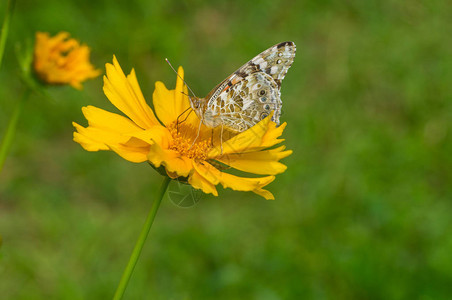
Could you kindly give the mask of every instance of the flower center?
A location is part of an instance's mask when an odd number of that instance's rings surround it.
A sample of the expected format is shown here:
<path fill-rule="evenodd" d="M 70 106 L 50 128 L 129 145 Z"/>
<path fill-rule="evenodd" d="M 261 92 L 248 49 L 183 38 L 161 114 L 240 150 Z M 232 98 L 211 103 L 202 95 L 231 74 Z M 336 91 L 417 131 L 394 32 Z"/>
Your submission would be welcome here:
<path fill-rule="evenodd" d="M 200 160 L 207 160 L 207 154 L 212 147 L 211 138 L 202 138 L 200 137 L 196 138 L 197 134 L 197 130 L 189 126 L 185 126 L 181 124 L 178 126 L 174 123 L 167 127 L 173 137 L 173 141 L 169 148 L 173 150 L 177 151 L 182 155 L 187 157 L 191 159 Z"/>

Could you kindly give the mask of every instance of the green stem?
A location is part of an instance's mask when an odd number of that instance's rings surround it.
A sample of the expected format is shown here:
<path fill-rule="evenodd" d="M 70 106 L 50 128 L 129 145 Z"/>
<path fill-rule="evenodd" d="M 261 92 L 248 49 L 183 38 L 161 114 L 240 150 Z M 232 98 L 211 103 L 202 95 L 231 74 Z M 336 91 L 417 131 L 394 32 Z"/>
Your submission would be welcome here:
<path fill-rule="evenodd" d="M 27 88 L 19 101 L 16 105 L 15 109 L 11 117 L 7 128 L 2 140 L 0 144 L 0 173 L 1 173 L 5 161 L 10 147 L 15 134 L 16 129 L 18 122 L 19 117 L 23 109 L 25 101 L 28 97 L 31 91 Z"/>
<path fill-rule="evenodd" d="M 124 271 L 114 296 L 113 299 L 116 300 L 122 299 L 124 293 L 136 264 L 143 247 L 148 234 L 152 225 L 158 209 L 171 179 L 166 175 L 165 178 L 161 185 L 160 190 L 158 196 L 154 201 L 151 208 L 134 248 L 127 265 Z"/>
<path fill-rule="evenodd" d="M 0 67 L 1 67 L 3 55 L 7 37 L 8 36 L 10 19 L 12 15 L 14 8 L 15 4 L 15 0 L 9 0 L 7 5 L 5 17 L 3 23 L 1 30 L 0 41 Z"/>

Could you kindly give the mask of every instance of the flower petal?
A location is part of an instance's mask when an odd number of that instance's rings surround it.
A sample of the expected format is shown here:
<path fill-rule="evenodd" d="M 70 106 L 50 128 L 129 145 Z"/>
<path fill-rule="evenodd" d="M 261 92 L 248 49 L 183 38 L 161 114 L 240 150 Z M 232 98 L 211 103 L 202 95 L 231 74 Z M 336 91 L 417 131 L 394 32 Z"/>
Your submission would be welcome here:
<path fill-rule="evenodd" d="M 253 192 L 263 197 L 267 200 L 275 200 L 274 196 L 270 191 L 262 189 L 257 189 L 259 190 L 254 190 Z"/>
<path fill-rule="evenodd" d="M 275 122 L 270 122 L 269 126 L 267 131 L 263 137 L 261 142 L 260 149 L 264 149 L 275 145 L 284 141 L 284 139 L 278 139 L 279 136 L 281 136 L 287 124 L 286 122 L 285 122 L 279 126 L 277 126 Z"/>
<path fill-rule="evenodd" d="M 109 137 L 106 135 L 109 135 L 109 132 L 102 131 L 97 129 L 97 132 L 93 132 L 92 127 L 91 129 L 85 128 L 74 122 L 73 121 L 73 126 L 75 127 L 77 132 L 73 132 L 73 140 L 81 145 L 85 150 L 90 151 L 109 150 L 108 146 L 105 142 L 105 140 L 116 140 L 116 134 Z M 97 138 L 102 135 L 102 139 Z"/>
<path fill-rule="evenodd" d="M 230 188 L 234 190 L 241 191 L 252 191 L 259 195 L 264 196 L 267 200 L 274 199 L 273 195 L 269 192 L 261 188 L 265 186 L 272 182 L 275 178 L 275 176 L 269 176 L 257 178 L 250 178 L 240 177 L 226 173 L 220 171 L 211 165 L 206 162 L 201 163 L 194 163 L 195 173 L 199 173 L 203 178 L 214 185 L 220 183 L 221 183 L 224 188 Z"/>
<path fill-rule="evenodd" d="M 74 141 L 79 142 L 85 150 L 89 151 L 108 150 L 111 145 L 116 145 L 121 143 L 125 143 L 130 139 L 130 135 L 126 135 L 124 134 L 143 130 L 128 119 L 122 116 L 112 113 L 106 111 L 93 106 L 82 107 L 82 112 L 88 121 L 89 127 L 86 128 L 74 122 L 73 124 L 77 131 L 74 134 Z"/>
<path fill-rule="evenodd" d="M 288 168 L 283 164 L 278 161 L 292 154 L 292 150 L 284 151 L 285 145 L 274 149 L 256 152 L 243 153 L 231 154 L 223 156 L 216 159 L 219 161 L 234 168 L 245 172 L 263 175 L 275 175 L 283 172 Z"/>
<path fill-rule="evenodd" d="M 183 67 L 179 67 L 176 84 L 176 88 L 173 90 L 168 90 L 164 84 L 160 81 L 156 82 L 153 97 L 153 101 L 155 112 L 162 123 L 168 126 L 177 120 L 179 116 L 180 121 L 184 119 L 190 111 L 185 111 L 190 107 L 187 88 L 182 79 L 184 75 Z M 184 122 L 198 125 L 196 114 L 190 112 L 190 116 Z M 184 115 L 180 114 L 184 113 Z"/>
<path fill-rule="evenodd" d="M 150 147 L 149 152 L 147 156 L 148 161 L 152 163 L 156 168 L 160 167 L 162 164 L 166 169 L 166 170 L 172 173 L 176 173 L 178 176 L 187 177 L 193 169 L 192 164 L 192 160 L 182 155 L 178 152 L 173 150 L 168 150 L 162 149 L 159 144 L 155 143 Z"/>
<path fill-rule="evenodd" d="M 158 80 L 155 84 L 155 89 L 153 95 L 153 103 L 155 112 L 159 119 L 164 125 L 168 127 L 172 123 L 173 123 L 176 118 L 174 118 L 174 111 L 173 113 L 174 106 L 170 105 L 170 102 L 174 102 L 174 90 L 168 90 L 164 84 Z"/>
<path fill-rule="evenodd" d="M 138 126 L 133 122 L 127 118 L 123 116 L 113 113 L 107 111 L 93 106 L 88 106 L 81 109 L 83 113 L 88 122 L 89 126 L 97 128 L 104 129 L 120 133 L 130 133 L 144 130 Z"/>
<path fill-rule="evenodd" d="M 156 126 L 149 130 L 143 130 L 135 132 L 130 133 L 130 136 L 136 137 L 136 138 L 148 143 L 149 144 L 153 144 L 155 143 L 159 145 L 164 149 L 167 149 L 171 143 L 172 139 L 172 137 L 170 133 L 166 127 L 160 126 Z"/>
<path fill-rule="evenodd" d="M 208 153 L 209 158 L 215 158 L 221 155 L 224 155 L 232 153 L 240 153 L 254 151 L 255 148 L 261 146 L 262 139 L 268 131 L 269 125 L 272 121 L 271 122 L 272 113 L 270 115 L 252 127 L 245 131 L 239 134 L 210 150 L 209 155 Z"/>
<path fill-rule="evenodd" d="M 140 144 L 138 139 L 132 138 L 125 144 L 120 144 L 116 146 L 110 146 L 110 150 L 111 149 L 123 158 L 131 162 L 139 163 L 147 161 L 147 156 L 149 151 L 150 145 L 148 144 L 140 146 L 134 144 Z"/>
<path fill-rule="evenodd" d="M 218 193 L 215 187 L 212 183 L 207 180 L 197 172 L 196 171 L 188 178 L 188 183 L 197 189 L 201 189 L 204 193 L 209 194 L 209 193 L 215 195 L 213 196 L 218 196 Z"/>
<path fill-rule="evenodd" d="M 144 130 L 131 121 L 127 118 L 92 106 L 82 108 L 83 113 L 90 125 L 86 128 L 76 123 L 72 123 L 78 132 L 74 132 L 74 141 L 78 142 L 84 149 L 89 151 L 112 150 L 119 154 L 122 157 L 133 162 L 143 162 L 147 160 L 147 155 L 150 145 L 154 140 L 158 140 L 162 144 L 169 145 L 168 137 L 169 133 L 167 129 L 161 126 L 156 126 L 149 130 Z"/>
<path fill-rule="evenodd" d="M 68 32 L 62 32 L 51 38 L 48 33 L 37 32 L 35 44 L 33 65 L 35 73 L 40 80 L 47 84 L 69 84 L 77 89 L 82 89 L 82 82 L 88 79 L 97 77 L 102 72 L 94 68 L 89 59 L 90 55 L 90 50 L 88 46 L 80 44 L 77 40 L 70 38 Z"/>
<path fill-rule="evenodd" d="M 145 100 L 138 84 L 134 70 L 133 69 L 127 78 L 123 72 L 115 56 L 113 58 L 113 64 L 106 64 L 106 76 L 104 76 L 104 85 L 103 89 L 105 94 L 113 105 L 114 105 L 132 120 L 139 126 L 144 129 L 149 129 L 160 124 L 151 109 L 147 104 Z"/>
<path fill-rule="evenodd" d="M 121 134 L 103 129 L 89 127 L 85 128 L 73 122 L 74 126 L 78 132 L 74 132 L 74 141 L 80 144 L 86 151 L 112 150 L 119 154 L 123 158 L 132 162 L 143 162 L 147 160 L 147 155 L 150 145 L 145 143 L 142 141 L 135 138 L 131 138 Z"/>

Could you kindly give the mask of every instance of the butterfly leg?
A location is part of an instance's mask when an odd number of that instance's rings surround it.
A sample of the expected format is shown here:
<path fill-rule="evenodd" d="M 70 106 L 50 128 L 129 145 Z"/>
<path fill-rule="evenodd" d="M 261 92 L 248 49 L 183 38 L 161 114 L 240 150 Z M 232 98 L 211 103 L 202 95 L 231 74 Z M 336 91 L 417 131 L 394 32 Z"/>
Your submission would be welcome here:
<path fill-rule="evenodd" d="M 200 120 L 198 128 L 197 134 L 194 140 L 193 141 L 193 142 L 189 149 L 191 149 L 195 143 L 200 134 L 201 124 L 202 124 L 202 120 Z"/>
<path fill-rule="evenodd" d="M 185 110 L 177 117 L 176 121 L 176 125 L 177 133 L 179 133 L 179 124 L 181 124 L 186 121 L 190 114 L 191 114 L 192 110 L 189 111 L 187 115 L 183 120 L 179 122 L 179 118 L 185 114 L 190 108 L 191 110 L 191 107 L 190 107 Z"/>
<path fill-rule="evenodd" d="M 211 145 L 212 149 L 214 146 L 214 140 L 213 142 L 214 136 L 214 129 L 212 129 L 211 132 Z"/>
<path fill-rule="evenodd" d="M 223 123 L 221 126 L 220 140 L 221 154 L 222 155 L 223 153 L 223 146 L 222 142 L 223 138 Z"/>

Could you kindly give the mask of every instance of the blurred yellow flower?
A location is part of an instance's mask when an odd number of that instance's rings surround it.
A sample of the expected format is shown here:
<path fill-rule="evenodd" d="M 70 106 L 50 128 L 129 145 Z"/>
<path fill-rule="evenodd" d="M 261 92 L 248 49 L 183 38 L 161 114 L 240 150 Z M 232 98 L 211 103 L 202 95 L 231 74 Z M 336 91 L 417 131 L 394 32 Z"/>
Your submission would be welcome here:
<path fill-rule="evenodd" d="M 181 66 L 178 71 L 178 76 L 175 90 L 168 90 L 162 82 L 156 82 L 153 97 L 154 108 L 159 120 L 146 102 L 140 89 L 134 70 L 126 77 L 115 57 L 112 64 L 106 64 L 106 73 L 103 90 L 110 101 L 129 118 L 91 106 L 83 107 L 82 111 L 88 122 L 89 126 L 85 128 L 74 122 L 74 140 L 88 151 L 112 150 L 128 161 L 135 162 L 149 162 L 156 168 L 164 167 L 166 174 L 173 179 L 182 178 L 195 188 L 217 196 L 216 185 L 220 184 L 225 188 L 241 191 L 251 191 L 268 199 L 274 199 L 273 194 L 263 188 L 275 179 L 274 175 L 284 172 L 287 167 L 278 161 L 291 154 L 291 150 L 284 151 L 285 146 L 268 149 L 284 140 L 278 138 L 284 130 L 286 123 L 278 127 L 271 120 L 271 115 L 249 129 L 239 134 L 224 133 L 222 143 L 220 139 L 220 131 L 205 127 L 202 123 L 198 137 L 199 119 L 194 113 L 182 116 L 183 112 L 190 107 L 187 91 L 182 79 L 184 74 Z M 246 172 L 261 175 L 271 175 L 257 178 L 240 177 L 221 171 L 230 167 Z"/>
<path fill-rule="evenodd" d="M 33 66 L 36 74 L 45 84 L 68 84 L 77 89 L 82 89 L 81 82 L 91 78 L 95 78 L 101 74 L 101 70 L 96 70 L 89 60 L 90 50 L 88 46 L 82 45 L 76 40 L 69 37 L 69 33 L 65 32 L 61 32 L 51 38 L 48 33 L 41 32 L 37 32 L 34 51 L 34 61 Z"/>

